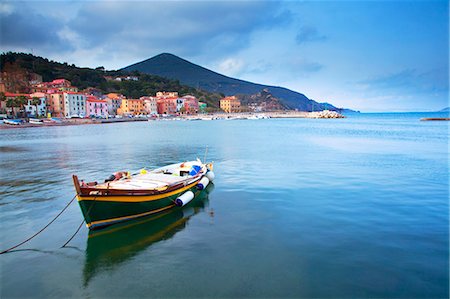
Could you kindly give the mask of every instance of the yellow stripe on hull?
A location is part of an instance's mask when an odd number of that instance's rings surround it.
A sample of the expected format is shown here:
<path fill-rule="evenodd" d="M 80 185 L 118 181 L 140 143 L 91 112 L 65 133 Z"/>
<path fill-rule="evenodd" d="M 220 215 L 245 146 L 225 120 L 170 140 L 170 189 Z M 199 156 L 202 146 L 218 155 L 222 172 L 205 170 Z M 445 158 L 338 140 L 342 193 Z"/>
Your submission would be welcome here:
<path fill-rule="evenodd" d="M 120 217 L 103 220 L 98 221 L 94 221 L 86 224 L 88 228 L 94 227 L 97 226 L 102 226 L 107 223 L 111 224 L 123 221 L 146 216 L 160 212 L 175 207 L 175 205 L 170 205 L 168 206 L 160 209 L 154 210 L 147 212 L 133 215 L 129 216 Z"/>
<path fill-rule="evenodd" d="M 180 193 L 189 189 L 197 185 L 198 181 L 197 179 L 195 182 L 184 187 L 170 192 L 161 194 L 153 195 L 105 195 L 107 196 L 101 195 L 95 195 L 85 196 L 77 195 L 77 200 L 80 201 L 88 200 L 89 201 L 98 201 L 121 202 L 140 202 L 151 201 L 160 199 L 168 197 Z"/>

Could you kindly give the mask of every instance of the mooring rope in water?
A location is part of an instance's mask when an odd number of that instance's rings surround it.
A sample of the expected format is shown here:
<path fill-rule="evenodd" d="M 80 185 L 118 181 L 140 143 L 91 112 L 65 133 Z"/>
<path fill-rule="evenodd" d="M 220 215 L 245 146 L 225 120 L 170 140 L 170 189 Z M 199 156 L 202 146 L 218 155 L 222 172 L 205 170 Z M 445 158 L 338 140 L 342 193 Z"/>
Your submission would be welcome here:
<path fill-rule="evenodd" d="M 64 245 L 60 247 L 62 248 L 66 247 L 66 246 L 77 234 L 81 228 L 85 221 L 84 219 L 80 224 L 78 228 L 74 234 L 68 239 L 68 242 L 67 240 L 65 244 L 64 242 Z"/>
<path fill-rule="evenodd" d="M 60 247 L 62 248 L 66 247 L 66 246 L 77 234 L 81 228 L 83 224 L 85 222 L 84 218 L 83 221 L 82 221 L 77 229 L 74 234 L 70 237 L 66 243 Z M 90 207 L 86 213 L 86 215 L 90 215 L 89 214 L 91 210 L 95 204 L 96 202 L 96 198 L 98 197 L 94 197 L 93 202 L 93 203 Z"/>
<path fill-rule="evenodd" d="M 7 253 L 8 252 L 26 243 L 31 240 L 42 232 L 56 220 L 70 205 L 73 202 L 77 195 L 75 195 L 61 211 L 46 225 L 40 230 L 36 233 L 27 239 L 12 247 L 1 252 L 0 253 L 1 254 Z"/>

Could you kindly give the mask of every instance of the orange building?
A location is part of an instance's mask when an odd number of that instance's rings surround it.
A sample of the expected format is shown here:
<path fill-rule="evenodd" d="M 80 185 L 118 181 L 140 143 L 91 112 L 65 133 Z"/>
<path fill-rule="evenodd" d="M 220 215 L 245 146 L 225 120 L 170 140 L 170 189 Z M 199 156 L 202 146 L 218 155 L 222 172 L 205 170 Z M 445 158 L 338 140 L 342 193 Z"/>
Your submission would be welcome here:
<path fill-rule="evenodd" d="M 64 115 L 64 97 L 62 92 L 57 92 L 59 93 L 54 93 L 48 94 L 47 109 L 48 112 L 51 113 L 51 116 L 59 117 L 63 117 Z"/>
<path fill-rule="evenodd" d="M 117 114 L 122 115 L 134 115 L 145 114 L 143 103 L 143 101 L 139 99 L 122 99 L 120 108 L 118 109 Z"/>
<path fill-rule="evenodd" d="M 231 97 L 226 97 L 220 100 L 220 108 L 224 111 L 228 113 L 240 112 L 241 110 L 241 104 L 239 99 L 238 99 L 234 96 L 229 96 Z"/>

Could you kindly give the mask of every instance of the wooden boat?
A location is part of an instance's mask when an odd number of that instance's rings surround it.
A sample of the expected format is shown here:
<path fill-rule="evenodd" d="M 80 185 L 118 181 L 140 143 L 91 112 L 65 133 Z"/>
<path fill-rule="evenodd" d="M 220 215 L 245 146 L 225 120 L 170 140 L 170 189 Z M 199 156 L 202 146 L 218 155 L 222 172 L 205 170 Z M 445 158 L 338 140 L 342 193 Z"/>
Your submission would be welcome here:
<path fill-rule="evenodd" d="M 94 229 L 110 225 L 119 222 L 133 219 L 157 213 L 176 207 L 184 206 L 194 198 L 194 191 L 204 189 L 214 178 L 213 167 L 212 163 L 205 164 L 198 160 L 168 165 L 151 171 L 142 170 L 138 173 L 131 175 L 127 172 L 117 172 L 109 177 L 103 183 L 80 181 L 77 176 L 73 174 L 73 179 L 79 204 L 88 228 Z"/>
<path fill-rule="evenodd" d="M 30 118 L 29 121 L 30 124 L 36 124 L 43 125 L 44 123 L 45 122 L 41 119 Z"/>
<path fill-rule="evenodd" d="M 84 285 L 87 286 L 94 277 L 106 269 L 112 269 L 119 266 L 148 248 L 161 241 L 168 240 L 187 227 L 187 223 L 198 214 L 203 212 L 208 203 L 208 195 L 214 190 L 214 186 L 211 182 L 204 190 L 197 190 L 194 198 L 187 207 L 170 209 L 166 211 L 152 215 L 112 225 L 100 230 L 91 230 L 88 235 L 87 241 L 85 265 L 83 271 Z"/>

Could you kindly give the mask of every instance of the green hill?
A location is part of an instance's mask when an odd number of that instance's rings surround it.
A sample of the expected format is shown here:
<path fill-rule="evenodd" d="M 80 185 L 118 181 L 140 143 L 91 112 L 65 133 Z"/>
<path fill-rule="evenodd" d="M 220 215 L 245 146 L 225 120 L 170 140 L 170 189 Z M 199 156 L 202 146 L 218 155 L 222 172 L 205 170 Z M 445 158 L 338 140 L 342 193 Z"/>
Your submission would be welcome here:
<path fill-rule="evenodd" d="M 251 95 L 256 94 L 266 89 L 274 96 L 280 99 L 284 105 L 292 109 L 297 109 L 305 111 L 318 110 L 322 108 L 325 109 L 321 104 L 311 100 L 302 94 L 282 87 L 270 86 L 245 81 L 225 76 L 195 64 L 169 53 L 163 53 L 138 63 L 123 68 L 124 71 L 137 71 L 148 74 L 156 75 L 167 78 L 179 80 L 180 83 L 212 92 L 218 92 L 227 95 L 233 95 L 240 94 Z M 336 109 L 333 105 L 327 104 L 327 109 Z"/>
<path fill-rule="evenodd" d="M 39 74 L 44 82 L 48 82 L 60 78 L 66 79 L 81 90 L 91 87 L 97 89 L 101 92 L 106 93 L 114 92 L 123 94 L 128 98 L 137 98 L 148 95 L 154 95 L 159 91 L 178 91 L 181 96 L 189 94 L 195 96 L 201 101 L 206 102 L 210 108 L 218 108 L 220 99 L 224 94 L 215 93 L 195 88 L 182 84 L 177 80 L 166 78 L 160 76 L 141 73 L 137 71 L 129 72 L 123 70 L 117 71 L 106 71 L 102 66 L 95 69 L 77 67 L 73 64 L 55 62 L 42 57 L 38 57 L 30 54 L 9 52 L 0 54 L 0 70 L 2 73 L 2 80 L 7 81 L 12 90 L 6 90 L 10 92 L 28 93 L 32 90 L 28 79 L 32 77 L 32 74 Z M 125 81 L 106 80 L 107 77 L 115 77 L 128 76 L 130 75 L 138 77 L 138 81 Z"/>

